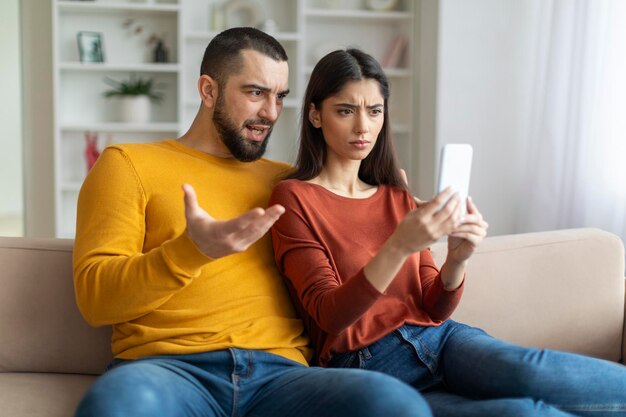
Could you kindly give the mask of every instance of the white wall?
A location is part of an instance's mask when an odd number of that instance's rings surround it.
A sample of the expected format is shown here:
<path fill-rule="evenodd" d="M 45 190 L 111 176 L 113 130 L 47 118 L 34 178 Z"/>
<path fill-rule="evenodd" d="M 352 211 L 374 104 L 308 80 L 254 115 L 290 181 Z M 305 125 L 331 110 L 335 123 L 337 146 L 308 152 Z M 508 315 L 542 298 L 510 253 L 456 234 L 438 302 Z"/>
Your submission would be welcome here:
<path fill-rule="evenodd" d="M 529 110 L 530 77 L 532 68 L 533 26 L 537 0 L 440 0 L 436 119 L 436 145 L 438 150 L 443 143 L 471 143 L 475 149 L 470 194 L 490 225 L 489 235 L 521 232 L 516 229 L 516 218 L 521 200 L 531 197 L 521 194 L 521 180 L 524 175 L 521 145 L 525 139 Z"/>
<path fill-rule="evenodd" d="M 0 90 L 1 94 L 0 107 L 0 127 L 2 125 L 0 161 L 0 235 L 22 235 L 23 200 L 22 161 L 21 96 L 19 25 L 19 0 L 3 0 L 0 4 L 0 15 L 2 19 L 0 26 Z"/>

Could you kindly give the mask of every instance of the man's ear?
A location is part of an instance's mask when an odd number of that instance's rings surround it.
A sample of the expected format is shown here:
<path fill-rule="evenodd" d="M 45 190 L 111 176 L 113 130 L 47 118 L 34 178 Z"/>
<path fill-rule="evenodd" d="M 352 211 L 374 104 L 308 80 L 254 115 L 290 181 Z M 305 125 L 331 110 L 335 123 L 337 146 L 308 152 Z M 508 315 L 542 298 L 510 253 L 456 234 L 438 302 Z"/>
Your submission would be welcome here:
<path fill-rule="evenodd" d="M 309 120 L 315 128 L 320 128 L 321 126 L 321 122 L 320 113 L 313 103 L 311 103 L 309 107 L 309 111 L 308 116 Z"/>
<path fill-rule="evenodd" d="M 215 103 L 217 102 L 218 94 L 218 86 L 216 81 L 210 76 L 205 74 L 206 75 L 201 75 L 198 81 L 198 90 L 200 94 L 201 100 L 204 106 L 211 108 L 215 107 Z"/>

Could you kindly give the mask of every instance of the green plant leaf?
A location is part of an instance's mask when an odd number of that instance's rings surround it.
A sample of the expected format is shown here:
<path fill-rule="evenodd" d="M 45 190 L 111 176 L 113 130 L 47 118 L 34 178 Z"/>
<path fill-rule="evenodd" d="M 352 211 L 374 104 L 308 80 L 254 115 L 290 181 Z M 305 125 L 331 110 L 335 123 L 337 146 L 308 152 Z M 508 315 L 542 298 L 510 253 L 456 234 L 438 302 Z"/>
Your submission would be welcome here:
<path fill-rule="evenodd" d="M 103 92 L 104 97 L 131 96 L 145 95 L 154 101 L 159 101 L 163 99 L 163 94 L 154 90 L 163 86 L 162 84 L 156 84 L 153 78 L 143 78 L 139 77 L 134 73 L 132 73 L 129 79 L 120 81 L 107 77 L 103 78 L 105 83 L 112 87 L 112 88 Z"/>

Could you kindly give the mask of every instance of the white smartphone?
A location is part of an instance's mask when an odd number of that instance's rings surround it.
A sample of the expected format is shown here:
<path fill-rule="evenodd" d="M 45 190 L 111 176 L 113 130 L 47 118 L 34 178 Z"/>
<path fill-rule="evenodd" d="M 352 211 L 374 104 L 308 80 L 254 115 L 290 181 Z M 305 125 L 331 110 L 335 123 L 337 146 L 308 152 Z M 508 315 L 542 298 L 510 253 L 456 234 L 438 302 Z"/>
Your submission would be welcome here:
<path fill-rule="evenodd" d="M 441 151 L 438 181 L 438 193 L 442 191 L 447 187 L 451 187 L 454 192 L 458 193 L 461 200 L 461 214 L 463 217 L 466 213 L 466 203 L 469 191 L 470 180 L 473 152 L 472 146 L 468 144 L 445 144 Z"/>

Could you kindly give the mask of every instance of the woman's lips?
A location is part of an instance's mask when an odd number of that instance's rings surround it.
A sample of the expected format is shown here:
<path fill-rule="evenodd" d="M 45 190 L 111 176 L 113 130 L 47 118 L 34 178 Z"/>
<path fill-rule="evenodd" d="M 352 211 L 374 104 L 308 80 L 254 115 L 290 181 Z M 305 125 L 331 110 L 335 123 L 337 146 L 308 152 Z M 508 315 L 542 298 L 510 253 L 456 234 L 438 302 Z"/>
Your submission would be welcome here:
<path fill-rule="evenodd" d="M 360 150 L 365 149 L 369 146 L 370 142 L 369 141 L 361 140 L 357 140 L 359 141 L 355 141 L 349 142 L 352 146 Z"/>

